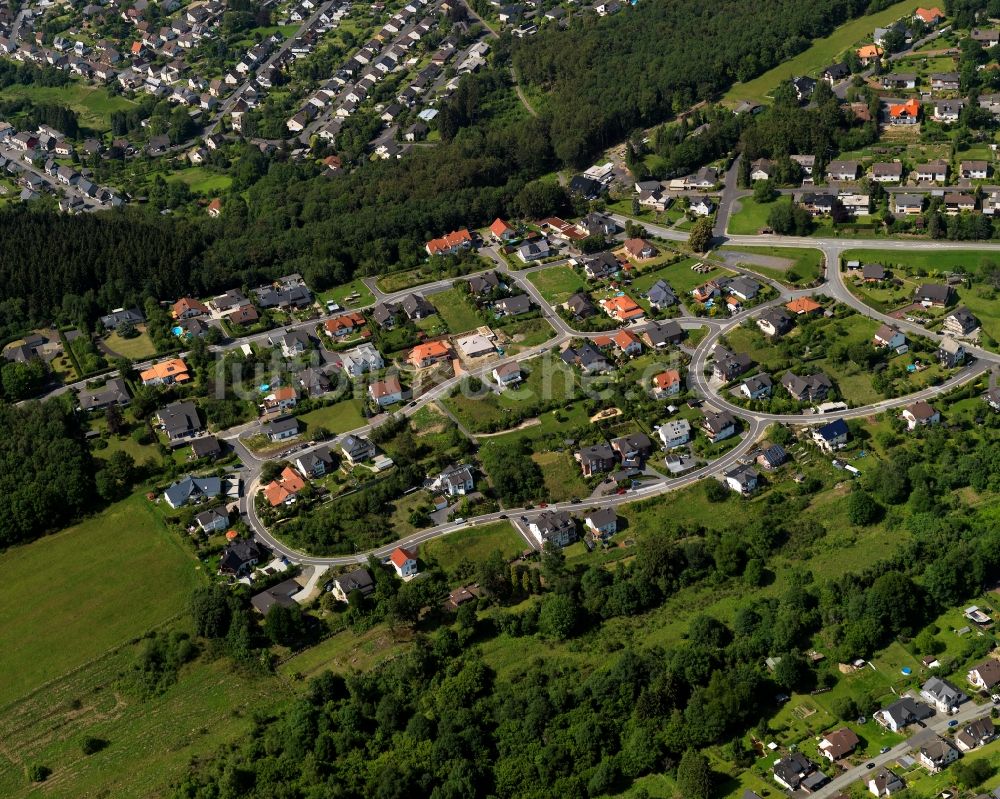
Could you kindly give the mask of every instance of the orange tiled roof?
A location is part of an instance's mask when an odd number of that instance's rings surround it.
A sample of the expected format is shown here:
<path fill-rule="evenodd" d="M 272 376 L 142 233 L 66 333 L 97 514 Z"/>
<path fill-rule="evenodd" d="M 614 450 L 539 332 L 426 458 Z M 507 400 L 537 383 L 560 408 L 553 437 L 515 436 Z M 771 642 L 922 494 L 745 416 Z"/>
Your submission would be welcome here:
<path fill-rule="evenodd" d="M 415 346 L 410 354 L 409 359 L 412 362 L 417 362 L 433 358 L 446 357 L 451 350 L 445 341 L 433 341 Z"/>
<path fill-rule="evenodd" d="M 622 330 L 617 333 L 613 338 L 615 344 L 622 350 L 624 350 L 637 343 L 639 343 L 639 339 L 635 335 L 628 331 Z"/>
<path fill-rule="evenodd" d="M 178 382 L 182 382 L 188 378 L 188 368 L 185 362 L 181 359 L 175 358 L 155 364 L 145 371 L 141 372 L 140 377 L 143 382 L 147 382 L 151 380 L 162 380 L 172 376 Z"/>
<path fill-rule="evenodd" d="M 801 297 L 788 302 L 785 307 L 792 312 L 798 314 L 808 313 L 816 311 L 822 308 L 820 304 L 808 297 Z"/>
<path fill-rule="evenodd" d="M 356 311 L 352 311 L 332 319 L 327 320 L 324 324 L 325 329 L 332 334 L 342 330 L 350 330 L 365 325 L 365 320 L 362 314 Z"/>
<path fill-rule="evenodd" d="M 919 8 L 913 13 L 926 23 L 932 24 L 939 19 L 944 18 L 945 14 L 937 7 L 933 7 L 929 9 Z"/>
<path fill-rule="evenodd" d="M 864 45 L 857 50 L 857 54 L 861 59 L 868 58 L 881 57 L 885 51 L 876 45 L 871 44 L 869 45 Z"/>
<path fill-rule="evenodd" d="M 190 310 L 195 310 L 201 313 L 208 313 L 209 311 L 206 305 L 195 299 L 189 297 L 185 297 L 180 299 L 173 304 L 173 314 L 175 318 L 180 316 Z"/>
<path fill-rule="evenodd" d="M 396 547 L 390 555 L 391 562 L 397 567 L 402 568 L 408 559 L 415 559 L 411 553 L 400 547 Z"/>
<path fill-rule="evenodd" d="M 920 109 L 920 103 L 915 99 L 911 99 L 904 103 L 891 105 L 889 111 L 890 117 L 895 119 L 904 116 L 914 118 L 918 116 Z"/>
<path fill-rule="evenodd" d="M 490 226 L 490 231 L 494 236 L 501 237 L 506 234 L 513 233 L 513 228 L 504 220 L 498 217 Z"/>
<path fill-rule="evenodd" d="M 602 301 L 603 307 L 612 315 L 620 319 L 628 319 L 643 315 L 645 311 L 626 295 L 609 299 Z"/>
<path fill-rule="evenodd" d="M 472 242 L 472 237 L 468 229 L 463 228 L 444 235 L 439 238 L 431 240 L 427 245 L 428 250 L 432 254 L 443 252 L 464 244 Z"/>
<path fill-rule="evenodd" d="M 680 382 L 680 374 L 678 370 L 667 370 L 653 377 L 656 388 L 665 389 Z"/>

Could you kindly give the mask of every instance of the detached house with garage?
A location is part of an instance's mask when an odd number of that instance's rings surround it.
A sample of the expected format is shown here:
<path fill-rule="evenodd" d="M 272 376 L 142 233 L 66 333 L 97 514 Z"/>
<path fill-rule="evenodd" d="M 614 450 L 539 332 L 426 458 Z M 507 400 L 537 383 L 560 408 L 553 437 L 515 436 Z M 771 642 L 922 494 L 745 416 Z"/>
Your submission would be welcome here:
<path fill-rule="evenodd" d="M 618 466 L 618 462 L 615 452 L 609 444 L 603 443 L 582 448 L 575 454 L 575 458 L 581 467 L 583 477 L 590 477 L 597 474 L 609 472 Z"/>
<path fill-rule="evenodd" d="M 908 430 L 912 431 L 919 427 L 937 425 L 940 421 L 940 416 L 939 412 L 926 402 L 921 400 L 916 402 L 905 408 L 901 415 L 904 420 L 907 424 Z"/>
<path fill-rule="evenodd" d="M 400 547 L 396 547 L 390 555 L 389 560 L 393 567 L 397 575 L 401 578 L 406 579 L 416 575 L 418 566 L 415 555 L 409 551 Z"/>
<path fill-rule="evenodd" d="M 559 547 L 566 546 L 574 542 L 577 538 L 576 524 L 573 518 L 567 513 L 563 511 L 543 511 L 533 520 L 528 523 L 528 530 L 541 546 L 548 541 Z"/>
<path fill-rule="evenodd" d="M 846 423 L 843 419 L 838 419 L 813 430 L 813 440 L 819 447 L 825 451 L 830 452 L 841 449 L 847 442 L 849 433 L 849 429 Z"/>
<path fill-rule="evenodd" d="M 874 334 L 872 342 L 873 346 L 878 349 L 887 348 L 894 350 L 906 343 L 905 335 L 895 326 L 883 323 Z"/>
<path fill-rule="evenodd" d="M 858 161 L 850 160 L 842 161 L 831 161 L 828 166 L 826 175 L 828 180 L 837 181 L 852 181 L 856 180 L 860 171 L 860 165 Z"/>
<path fill-rule="evenodd" d="M 846 727 L 825 734 L 820 741 L 818 748 L 821 754 L 832 762 L 836 762 L 854 752 L 860 743 L 860 739 L 854 731 Z"/>
<path fill-rule="evenodd" d="M 1000 685 L 1000 661 L 990 658 L 967 672 L 967 680 L 971 686 L 980 691 L 991 691 L 998 685 Z"/>
<path fill-rule="evenodd" d="M 953 685 L 946 681 L 936 677 L 931 677 L 922 687 L 920 693 L 922 698 L 936 708 L 938 712 L 951 714 L 964 702 L 969 698 Z"/>
<path fill-rule="evenodd" d="M 942 738 L 936 737 L 919 747 L 917 751 L 917 760 L 932 774 L 940 771 L 959 758 L 960 754 L 958 750 Z"/>
<path fill-rule="evenodd" d="M 955 742 L 959 750 L 966 752 L 971 751 L 993 741 L 996 737 L 996 730 L 992 720 L 989 716 L 985 716 L 963 726 L 955 735 Z"/>
<path fill-rule="evenodd" d="M 872 776 L 868 781 L 868 789 L 871 794 L 876 797 L 888 797 L 899 793 L 905 790 L 905 783 L 900 777 L 888 769 L 881 768 L 874 772 Z"/>

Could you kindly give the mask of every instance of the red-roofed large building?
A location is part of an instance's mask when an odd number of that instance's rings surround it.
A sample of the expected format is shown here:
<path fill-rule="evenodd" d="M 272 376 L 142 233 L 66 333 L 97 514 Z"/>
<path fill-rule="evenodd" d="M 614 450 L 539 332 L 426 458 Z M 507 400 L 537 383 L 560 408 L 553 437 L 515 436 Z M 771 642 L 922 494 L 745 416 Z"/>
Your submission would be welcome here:
<path fill-rule="evenodd" d="M 472 236 L 468 229 L 464 228 L 444 235 L 444 236 L 432 240 L 426 244 L 426 250 L 429 255 L 436 256 L 453 254 L 463 249 L 467 249 L 472 246 L 473 242 Z"/>

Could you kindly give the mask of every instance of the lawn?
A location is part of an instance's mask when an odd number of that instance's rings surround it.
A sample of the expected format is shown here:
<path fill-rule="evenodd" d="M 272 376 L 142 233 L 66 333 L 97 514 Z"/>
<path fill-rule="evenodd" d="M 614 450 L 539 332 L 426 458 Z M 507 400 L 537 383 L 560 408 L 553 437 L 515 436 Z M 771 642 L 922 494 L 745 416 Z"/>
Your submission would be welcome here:
<path fill-rule="evenodd" d="M 575 498 L 581 498 L 589 496 L 591 490 L 582 477 L 580 467 L 569 451 L 549 451 L 532 454 L 532 458 L 539 466 L 542 472 L 548 501 L 553 502 L 560 502 Z"/>
<path fill-rule="evenodd" d="M 768 226 L 768 218 L 773 207 L 779 202 L 787 202 L 783 199 L 777 199 L 768 203 L 759 203 L 749 196 L 740 198 L 738 202 L 739 210 L 732 214 L 728 221 L 727 233 L 734 235 L 756 235 L 764 228 Z"/>
<path fill-rule="evenodd" d="M 745 99 L 764 102 L 774 88 L 783 81 L 798 75 L 814 75 L 828 65 L 835 62 L 840 54 L 849 47 L 863 41 L 869 41 L 874 27 L 881 26 L 912 13 L 917 5 L 911 0 L 902 0 L 877 13 L 857 18 L 835 29 L 831 35 L 814 41 L 809 48 L 750 81 L 736 84 L 726 93 L 723 100 L 735 103 Z"/>
<path fill-rule="evenodd" d="M 183 548 L 180 541 L 168 531 L 144 495 L 138 493 L 78 525 L 0 555 L 0 581 L 5 587 L 0 599 L 0 615 L 4 620 L 5 639 L 20 644 L 0 647 L 0 673 L 6 675 L 0 689 L 0 707 L 23 696 L 55 678 L 183 611 L 190 590 L 201 581 L 198 563 Z"/>
<path fill-rule="evenodd" d="M 645 292 L 656 282 L 661 279 L 665 279 L 675 291 L 682 302 L 689 298 L 685 296 L 694 288 L 712 279 L 732 274 L 729 270 L 707 264 L 713 268 L 705 273 L 693 271 L 692 267 L 700 262 L 698 259 L 687 258 L 675 263 L 650 271 L 644 272 L 634 279 L 632 285 L 629 289 L 630 296 L 637 298 L 639 294 Z"/>
<path fill-rule="evenodd" d="M 364 671 L 385 660 L 408 649 L 412 637 L 403 630 L 390 631 L 382 624 L 359 634 L 347 630 L 334 635 L 289 659 L 278 668 L 279 674 L 287 678 L 300 675 L 307 678 L 315 677 L 327 670 L 346 675 L 354 671 Z"/>
<path fill-rule="evenodd" d="M 569 264 L 551 267 L 529 274 L 528 279 L 539 291 L 548 302 L 553 305 L 562 304 L 574 293 L 586 290 L 586 282 Z"/>
<path fill-rule="evenodd" d="M 0 100 L 14 100 L 27 99 L 37 104 L 42 103 L 55 104 L 67 106 L 78 114 L 80 125 L 101 133 L 110 130 L 110 114 L 115 111 L 126 111 L 136 107 L 135 103 L 123 97 L 110 95 L 106 89 L 75 82 L 61 87 L 45 87 L 34 85 L 13 85 L 0 90 Z"/>
<path fill-rule="evenodd" d="M 344 307 L 363 307 L 373 304 L 375 300 L 374 295 L 370 289 L 360 277 L 350 282 L 337 286 L 321 293 L 317 296 L 323 304 L 331 300 Z M 355 293 L 359 296 L 349 300 Z"/>
<path fill-rule="evenodd" d="M 163 461 L 159 448 L 156 443 L 140 444 L 129 435 L 119 436 L 110 436 L 107 440 L 107 446 L 100 449 L 94 448 L 95 457 L 105 460 L 109 459 L 114 452 L 121 451 L 125 452 L 132 456 L 136 464 L 142 465 L 148 460 L 152 459 L 159 466 Z M 182 448 L 185 453 L 189 452 L 189 448 Z"/>
<path fill-rule="evenodd" d="M 430 541 L 422 545 L 419 553 L 421 560 L 434 561 L 447 573 L 451 573 L 463 560 L 480 561 L 497 549 L 506 557 L 513 557 L 529 547 L 524 538 L 506 520 L 478 526 L 468 527 Z"/>
<path fill-rule="evenodd" d="M 167 176 L 167 181 L 178 181 L 187 184 L 193 193 L 208 195 L 216 194 L 226 191 L 232 184 L 231 176 L 218 173 L 203 167 L 194 166 L 174 172 Z"/>
<path fill-rule="evenodd" d="M 4 741 L 0 761 L 0 796 L 36 796 L 24 776 L 25 763 L 43 763 L 54 770 L 41 792 L 46 796 L 71 798 L 87 796 L 139 797 L 160 796 L 169 783 L 182 779 L 191 762 L 227 746 L 251 729 L 253 712 L 274 712 L 293 696 L 288 684 L 260 670 L 251 675 L 233 668 L 228 659 L 201 659 L 183 669 L 176 684 L 160 695 L 144 700 L 120 684 L 120 676 L 133 668 L 142 644 L 126 646 L 48 684 L 46 688 L 0 713 L 0 740 Z M 137 574 L 152 581 L 131 587 L 155 598 L 165 585 L 147 570 L 136 569 Z M 131 619 L 135 608 L 145 606 L 116 593 L 115 611 L 122 619 Z M 86 735 L 103 739 L 109 744 L 96 754 L 84 756 L 80 744 Z M 79 627 L 69 623 L 60 631 L 64 637 L 52 651 L 72 649 L 65 637 Z M 116 586 L 129 566 L 122 564 L 115 571 L 116 579 L 104 579 L 101 590 Z"/>
<path fill-rule="evenodd" d="M 469 299 L 468 293 L 463 286 L 459 286 L 429 296 L 431 302 L 452 334 L 458 334 L 475 329 L 484 324 Z"/>
<path fill-rule="evenodd" d="M 552 400 L 561 400 L 565 402 L 572 398 L 576 379 L 572 369 L 553 356 L 532 359 L 521 364 L 523 380 L 519 386 L 509 388 L 498 394 L 490 391 L 476 395 L 466 396 L 460 393 L 446 399 L 444 403 L 466 427 L 474 432 L 483 432 L 504 424 L 507 415 L 513 411 L 545 404 Z"/>
<path fill-rule="evenodd" d="M 555 332 L 551 325 L 543 318 L 534 318 L 516 322 L 499 328 L 493 327 L 496 331 L 501 333 L 511 341 L 503 348 L 507 354 L 514 354 L 539 345 L 543 343 L 554 336 Z"/>
<path fill-rule="evenodd" d="M 750 261 L 746 262 L 746 268 L 785 283 L 797 286 L 807 285 L 823 276 L 823 254 L 821 250 L 807 248 L 724 246 L 722 250 L 728 252 L 735 252 L 779 258 L 794 259 L 795 265 L 787 270 L 766 266 Z"/>
<path fill-rule="evenodd" d="M 140 325 L 136 328 L 140 335 L 130 338 L 122 338 L 117 332 L 113 332 L 105 338 L 104 343 L 110 350 L 119 355 L 134 361 L 141 361 L 156 355 L 156 349 L 144 326 Z"/>
<path fill-rule="evenodd" d="M 351 398 L 306 413 L 299 417 L 300 421 L 304 423 L 308 432 L 310 428 L 323 427 L 333 433 L 341 433 L 364 426 L 366 422 L 362 414 L 362 400 Z"/>

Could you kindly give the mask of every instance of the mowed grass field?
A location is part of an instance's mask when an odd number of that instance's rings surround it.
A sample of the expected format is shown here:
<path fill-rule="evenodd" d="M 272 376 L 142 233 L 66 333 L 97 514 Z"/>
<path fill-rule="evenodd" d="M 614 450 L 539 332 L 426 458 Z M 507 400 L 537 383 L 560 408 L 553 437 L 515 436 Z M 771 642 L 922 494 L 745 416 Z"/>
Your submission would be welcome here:
<path fill-rule="evenodd" d="M 466 528 L 430 541 L 423 545 L 420 550 L 420 559 L 435 560 L 443 570 L 450 573 L 462 560 L 480 561 L 496 550 L 500 550 L 504 557 L 513 557 L 528 548 L 527 542 L 508 522 L 503 521 Z"/>
<path fill-rule="evenodd" d="M 218 193 L 227 190 L 232 184 L 231 176 L 217 173 L 203 167 L 196 166 L 174 172 L 165 178 L 169 182 L 182 182 L 188 185 L 192 192 L 205 195 Z"/>
<path fill-rule="evenodd" d="M 746 263 L 746 268 L 761 274 L 792 285 L 806 285 L 822 276 L 823 268 L 823 255 L 821 250 L 808 248 L 764 247 L 746 247 L 734 245 L 720 248 L 725 251 L 795 260 L 795 264 L 787 270 L 765 266 L 751 261 Z"/>
<path fill-rule="evenodd" d="M 125 98 L 110 95 L 106 89 L 74 82 L 62 87 L 50 87 L 15 85 L 4 88 L 0 93 L 0 99 L 10 100 L 17 99 L 28 99 L 35 103 L 65 105 L 78 114 L 80 124 L 97 132 L 110 130 L 110 116 L 113 111 L 134 109 L 135 103 Z"/>
<path fill-rule="evenodd" d="M 901 17 L 910 15 L 919 5 L 911 0 L 903 0 L 879 12 L 852 20 L 837 28 L 830 36 L 814 41 L 812 45 L 801 53 L 748 82 L 735 84 L 724 96 L 723 101 L 738 102 L 745 99 L 764 102 L 776 86 L 783 81 L 797 75 L 813 75 L 835 61 L 844 50 L 858 42 L 871 40 L 872 30 L 876 27 L 885 25 Z"/>
<path fill-rule="evenodd" d="M 4 619 L 0 644 L 0 708 L 184 610 L 191 589 L 202 581 L 197 561 L 166 528 L 144 496 L 138 494 L 75 526 L 0 555 L 0 618 Z"/>
<path fill-rule="evenodd" d="M 458 334 L 474 330 L 483 324 L 475 309 L 468 298 L 468 293 L 463 285 L 430 295 L 429 300 L 434 306 L 452 334 Z"/>
<path fill-rule="evenodd" d="M 364 426 L 365 420 L 361 412 L 361 400 L 351 398 L 309 412 L 299 417 L 306 426 L 306 431 L 320 427 L 324 427 L 331 432 L 340 433 Z"/>
<path fill-rule="evenodd" d="M 549 303 L 554 305 L 563 303 L 576 292 L 586 290 L 586 282 L 570 265 L 559 265 L 528 274 L 528 279 Z"/>

